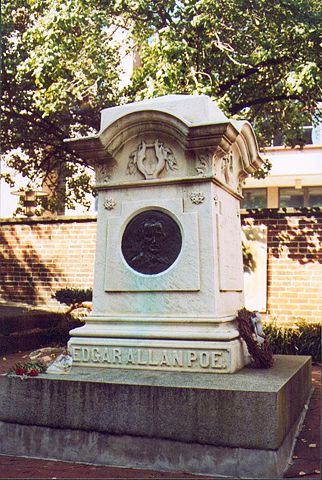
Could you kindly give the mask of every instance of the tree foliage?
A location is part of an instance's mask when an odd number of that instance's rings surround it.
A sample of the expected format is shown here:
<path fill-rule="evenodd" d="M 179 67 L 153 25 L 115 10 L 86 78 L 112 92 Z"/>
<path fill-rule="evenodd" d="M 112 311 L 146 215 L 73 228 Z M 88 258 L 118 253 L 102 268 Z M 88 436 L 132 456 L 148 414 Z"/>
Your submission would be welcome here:
<path fill-rule="evenodd" d="M 319 0 L 199 0 L 6 0 L 2 7 L 2 127 L 5 133 L 2 143 L 2 151 L 7 163 L 32 180 L 67 178 L 67 198 L 69 205 L 84 200 L 83 192 L 90 189 L 90 180 L 82 160 L 67 151 L 63 139 L 67 137 L 95 132 L 99 127 L 99 113 L 102 108 L 132 101 L 172 93 L 209 94 L 230 117 L 247 119 L 252 122 L 261 145 L 268 145 L 275 133 L 285 132 L 285 142 L 290 145 L 303 144 L 302 126 L 310 123 L 321 97 L 321 44 L 322 6 Z M 123 88 L 121 80 L 122 70 L 121 57 L 127 52 L 140 51 L 141 65 L 134 72 L 129 85 Z"/>
<path fill-rule="evenodd" d="M 304 124 L 310 124 L 316 111 L 317 102 L 322 99 L 321 77 L 322 7 L 320 0 L 224 0 L 188 0 L 165 2 L 146 2 L 130 1 L 132 10 L 128 8 L 129 16 L 136 14 L 140 20 L 135 24 L 135 34 L 141 47 L 142 67 L 134 73 L 131 95 L 136 99 L 171 93 L 201 93 L 210 95 L 229 116 L 249 119 L 254 125 L 261 145 L 269 145 L 273 134 L 285 131 L 285 141 L 289 144 L 303 143 L 301 128 Z M 146 32 L 143 26 L 148 24 L 150 28 Z"/>
<path fill-rule="evenodd" d="M 8 165 L 19 171 L 33 182 L 53 183 L 53 192 L 61 192 L 57 185 L 65 177 L 67 182 L 66 197 L 68 207 L 84 200 L 84 192 L 90 189 L 90 179 L 83 161 L 68 151 L 63 139 L 75 135 L 86 135 L 97 130 L 99 126 L 99 113 L 102 106 L 115 105 L 119 99 L 120 52 L 119 42 L 114 40 L 115 33 L 119 27 L 111 9 L 102 6 L 99 0 L 7 0 L 2 9 L 2 128 L 5 134 L 2 140 L 2 152 Z M 52 199 L 54 205 L 57 201 L 55 195 Z"/>

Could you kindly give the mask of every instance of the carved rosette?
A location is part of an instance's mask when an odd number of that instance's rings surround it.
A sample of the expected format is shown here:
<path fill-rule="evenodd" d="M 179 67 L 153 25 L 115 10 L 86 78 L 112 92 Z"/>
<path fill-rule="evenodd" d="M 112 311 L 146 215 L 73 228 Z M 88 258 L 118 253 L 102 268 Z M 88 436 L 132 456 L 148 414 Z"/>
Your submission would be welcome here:
<path fill-rule="evenodd" d="M 197 205 L 198 205 L 204 202 L 205 198 L 206 198 L 204 193 L 200 192 L 193 192 L 190 194 L 190 198 L 191 202 Z"/>
<path fill-rule="evenodd" d="M 117 202 L 111 198 L 106 198 L 104 204 L 103 204 L 105 209 L 110 210 L 114 209 L 115 205 L 116 207 Z"/>
<path fill-rule="evenodd" d="M 131 153 L 126 172 L 128 175 L 132 175 L 138 172 L 142 173 L 146 179 L 156 179 L 164 169 L 168 171 L 171 170 L 176 170 L 178 166 L 172 150 L 157 140 L 153 143 L 147 143 L 143 140 L 138 146 L 136 150 Z"/>

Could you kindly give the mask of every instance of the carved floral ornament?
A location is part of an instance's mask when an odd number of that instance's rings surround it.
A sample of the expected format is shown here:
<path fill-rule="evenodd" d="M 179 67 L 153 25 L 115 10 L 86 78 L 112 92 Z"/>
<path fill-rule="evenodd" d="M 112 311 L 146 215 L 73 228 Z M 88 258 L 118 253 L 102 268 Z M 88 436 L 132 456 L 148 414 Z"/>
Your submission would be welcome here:
<path fill-rule="evenodd" d="M 156 179 L 163 170 L 176 170 L 178 167 L 177 162 L 171 149 L 157 140 L 153 143 L 146 143 L 143 139 L 135 151 L 130 154 L 130 159 L 127 166 L 127 174 L 132 175 L 137 171 L 138 171 L 144 175 L 145 179 Z"/>
<path fill-rule="evenodd" d="M 234 169 L 234 160 L 232 150 L 231 150 L 223 156 L 216 154 L 212 155 L 212 153 L 208 151 L 198 154 L 196 161 L 195 169 L 199 177 L 200 176 L 205 176 L 209 174 L 212 168 L 212 165 L 214 165 L 215 171 L 214 175 L 219 175 L 225 182 L 230 185 L 233 183 Z"/>
<path fill-rule="evenodd" d="M 111 198 L 107 197 L 109 198 L 106 198 L 104 204 L 103 204 L 105 209 L 110 210 L 114 209 L 115 205 L 116 207 L 117 202 Z"/>
<path fill-rule="evenodd" d="M 204 193 L 200 192 L 193 192 L 190 194 L 190 198 L 191 202 L 197 205 L 198 205 L 204 202 L 205 198 L 206 198 Z"/>
<path fill-rule="evenodd" d="M 208 174 L 212 164 L 212 154 L 209 152 L 203 152 L 205 153 L 200 153 L 197 158 L 195 169 L 199 177 L 200 176 L 204 176 Z"/>
<path fill-rule="evenodd" d="M 233 154 L 231 150 L 230 149 L 229 153 L 222 158 L 221 169 L 223 175 L 227 184 L 230 184 L 232 180 L 233 172 L 234 168 L 233 161 Z"/>
<path fill-rule="evenodd" d="M 99 182 L 106 183 L 110 182 L 111 178 L 112 180 L 113 167 L 102 164 L 104 165 L 100 165 L 97 169 L 97 179 Z"/>

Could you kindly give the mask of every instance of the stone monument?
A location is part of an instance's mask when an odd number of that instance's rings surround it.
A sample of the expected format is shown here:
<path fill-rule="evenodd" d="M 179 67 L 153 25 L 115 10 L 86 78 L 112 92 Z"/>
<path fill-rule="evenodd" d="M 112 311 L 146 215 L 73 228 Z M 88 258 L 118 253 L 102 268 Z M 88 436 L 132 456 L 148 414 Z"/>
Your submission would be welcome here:
<path fill-rule="evenodd" d="M 92 314 L 87 317 L 85 326 L 73 330 L 69 346 L 73 354 L 74 365 L 69 375 L 45 374 L 21 382 L 21 377 L 0 375 L 0 454 L 65 460 L 97 464 L 154 469 L 170 472 L 185 472 L 234 478 L 276 478 L 282 476 L 291 454 L 295 438 L 307 407 L 311 386 L 311 357 L 275 356 L 273 367 L 266 371 L 244 367 L 249 358 L 239 336 L 235 321 L 237 310 L 243 306 L 243 281 L 239 206 L 242 179 L 261 164 L 253 131 L 248 123 L 230 121 L 209 98 L 176 95 L 103 110 L 101 132 L 96 136 L 70 141 L 70 146 L 96 167 L 98 202 L 97 247 Z"/>
<path fill-rule="evenodd" d="M 243 274 L 239 206 L 243 179 L 262 164 L 253 130 L 248 121 L 230 121 L 208 96 L 171 95 L 123 106 L 103 110 L 100 133 L 96 136 L 69 141 L 72 148 L 95 167 L 98 197 L 97 252 L 94 279 L 93 312 L 87 317 L 85 326 L 72 331 L 69 346 L 76 365 L 103 366 L 114 368 L 230 373 L 240 370 L 247 362 L 247 353 L 239 336 L 235 320 L 237 312 L 243 305 Z"/>

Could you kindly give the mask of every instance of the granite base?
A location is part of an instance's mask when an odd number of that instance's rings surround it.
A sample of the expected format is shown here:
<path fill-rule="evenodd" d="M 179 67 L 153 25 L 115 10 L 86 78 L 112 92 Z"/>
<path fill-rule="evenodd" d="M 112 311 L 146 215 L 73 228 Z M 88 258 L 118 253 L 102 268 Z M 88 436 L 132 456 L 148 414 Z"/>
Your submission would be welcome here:
<path fill-rule="evenodd" d="M 178 471 L 236 478 L 275 478 L 282 475 L 290 457 L 297 431 L 305 412 L 311 389 L 311 357 L 276 356 L 273 368 L 268 370 L 253 370 L 247 367 L 237 373 L 224 375 L 169 372 L 152 372 L 81 368 L 76 367 L 67 376 L 43 375 L 23 381 L 18 377 L 0 376 L 0 454 L 17 455 L 138 468 L 146 468 L 164 471 Z"/>

